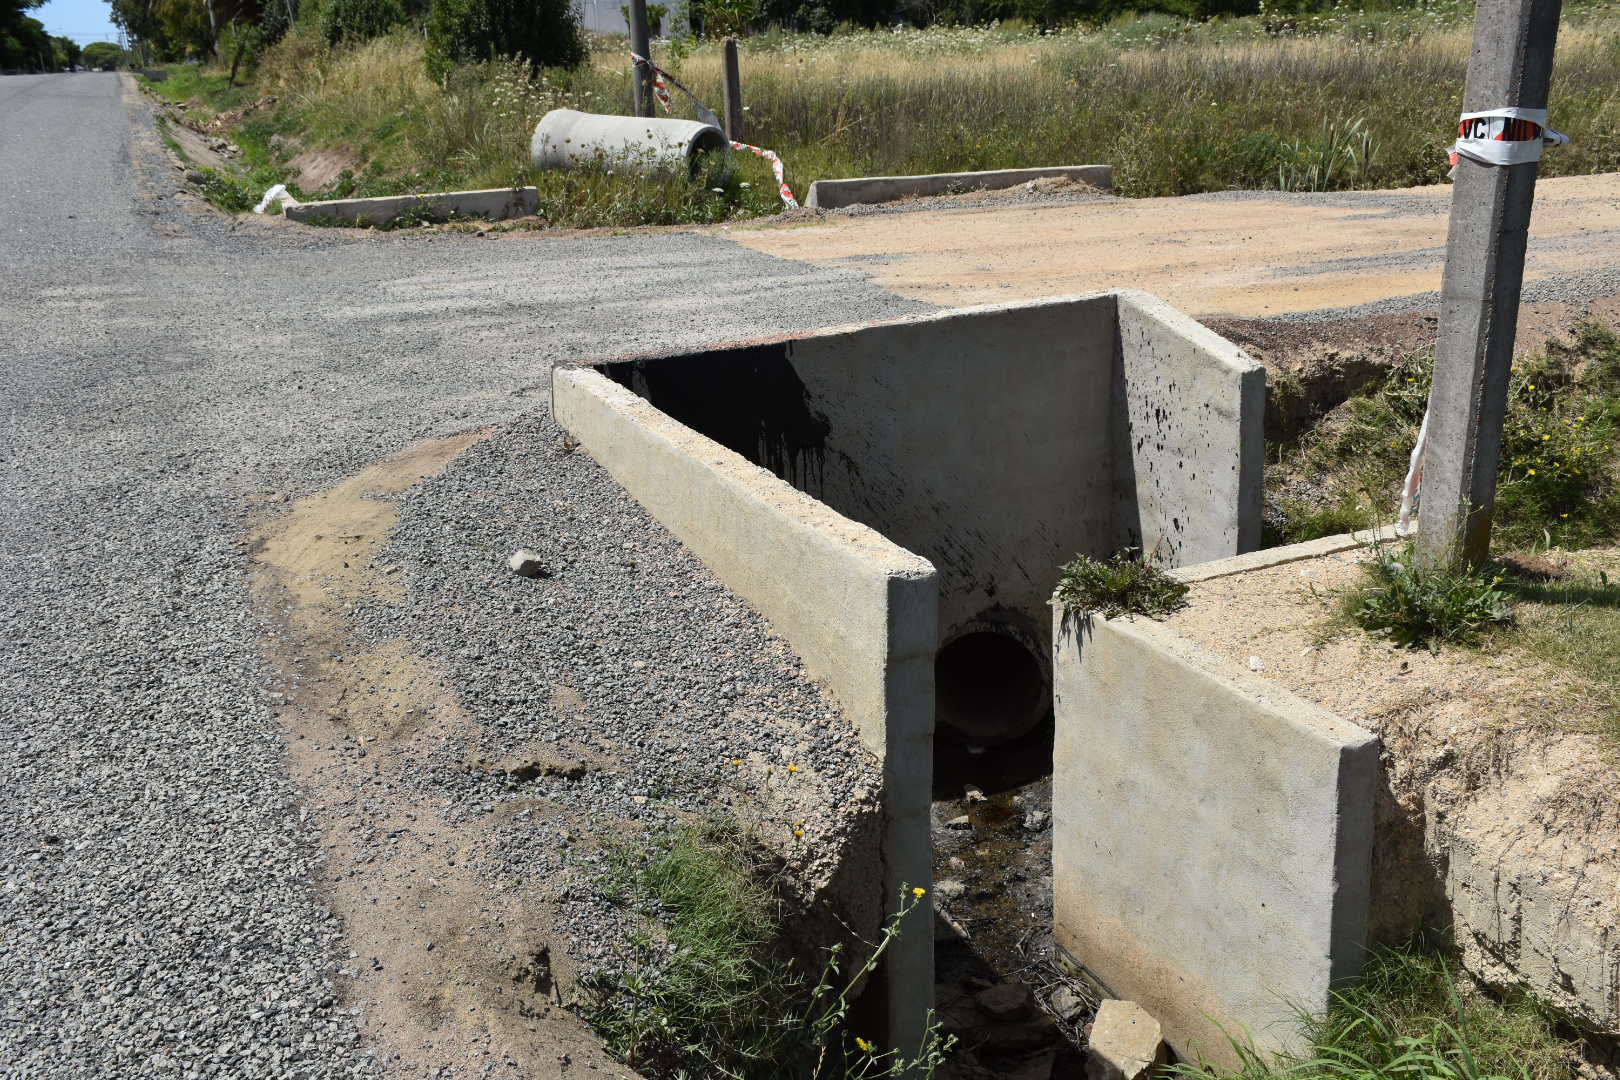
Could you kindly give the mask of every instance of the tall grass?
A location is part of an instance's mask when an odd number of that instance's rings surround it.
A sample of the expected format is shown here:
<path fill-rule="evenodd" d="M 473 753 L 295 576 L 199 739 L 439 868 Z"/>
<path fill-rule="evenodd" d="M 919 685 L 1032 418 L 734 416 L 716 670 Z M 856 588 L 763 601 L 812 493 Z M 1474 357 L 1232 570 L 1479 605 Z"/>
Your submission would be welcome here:
<path fill-rule="evenodd" d="M 1576 325 L 1567 340 L 1552 340 L 1540 352 L 1520 359 L 1511 371 L 1492 539 L 1500 550 L 1525 550 L 1551 546 L 1574 548 L 1614 542 L 1620 535 L 1620 332 L 1594 320 Z M 1285 448 L 1266 480 L 1273 494 L 1271 526 L 1280 542 L 1295 542 L 1390 522 L 1408 464 L 1408 456 L 1424 414 L 1433 374 L 1433 351 L 1425 351 L 1390 369 L 1382 382 L 1354 396 L 1326 416 L 1296 447 Z"/>
<path fill-rule="evenodd" d="M 1304 1020 L 1308 1051 L 1274 1060 L 1238 1044 L 1242 1066 L 1229 1071 L 1177 1065 L 1173 1074 L 1188 1080 L 1384 1080 L 1566 1080 L 1574 1075 L 1572 1056 L 1576 1048 L 1558 1035 L 1552 1013 L 1532 999 L 1521 997 L 1497 1000 L 1462 983 L 1444 955 L 1421 948 L 1400 948 L 1375 953 L 1357 983 L 1340 992 L 1328 1014 Z"/>
<path fill-rule="evenodd" d="M 1191 24 L 1158 14 L 1123 19 L 1106 28 L 1040 32 L 1022 25 L 809 35 L 774 33 L 744 40 L 742 62 L 746 140 L 780 152 L 796 191 L 818 178 L 1085 163 L 1111 164 L 1119 193 L 1130 196 L 1173 195 L 1238 188 L 1329 190 L 1424 184 L 1443 179 L 1466 67 L 1471 6 L 1447 2 L 1382 13 L 1335 11 L 1279 29 L 1258 18 Z M 438 83 L 427 77 L 420 38 L 409 31 L 335 49 L 308 30 L 292 32 L 265 55 L 250 93 L 278 99 L 266 122 L 302 147 L 344 147 L 361 162 L 342 193 L 380 194 L 412 189 L 538 183 L 555 223 L 591 225 L 715 220 L 776 210 L 775 186 L 764 163 L 741 154 L 731 184 L 643 183 L 622 175 L 567 180 L 537 176 L 528 162 L 529 138 L 541 115 L 558 106 L 612 114 L 630 111 L 630 74 L 622 40 L 601 39 L 584 67 L 528 78 L 521 64 L 494 62 L 461 67 Z M 1611 6 L 1569 5 L 1554 72 L 1551 120 L 1574 141 L 1546 155 L 1543 176 L 1620 169 L 1620 13 Z M 720 98 L 720 57 L 717 45 L 662 42 L 654 55 L 713 106 Z M 692 116 L 691 105 L 678 97 L 677 114 Z"/>

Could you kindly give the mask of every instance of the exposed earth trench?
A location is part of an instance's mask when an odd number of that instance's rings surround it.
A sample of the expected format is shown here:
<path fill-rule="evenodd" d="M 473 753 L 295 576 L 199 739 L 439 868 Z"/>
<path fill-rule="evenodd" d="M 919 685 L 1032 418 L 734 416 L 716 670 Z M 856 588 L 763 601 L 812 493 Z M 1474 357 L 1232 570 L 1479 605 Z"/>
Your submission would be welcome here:
<path fill-rule="evenodd" d="M 0 1076 L 624 1076 L 562 1002 L 580 967 L 609 962 L 625 919 L 589 887 L 604 844 L 721 805 L 768 824 L 765 842 L 808 881 L 836 884 L 863 871 L 829 855 L 872 843 L 877 775 L 835 706 L 770 630 L 565 439 L 547 415 L 546 372 L 555 360 L 702 344 L 922 311 L 927 304 L 881 288 L 861 261 L 750 250 L 806 230 L 748 231 L 749 247 L 712 230 L 566 238 L 330 233 L 220 216 L 177 190 L 145 103 L 114 75 L 0 78 L 0 348 L 8 424 L 0 486 L 6 736 L 0 743 Z M 1071 1051 L 1045 1027 L 985 1029 L 973 1016 L 970 993 L 1003 976 L 1051 985 L 1047 807 L 1039 736 L 1016 752 L 940 763 L 941 1005 L 981 1051 L 959 1076 L 1060 1076 Z M 1359 357 L 1371 328 L 1394 350 L 1431 333 L 1427 297 L 1392 303 L 1370 315 L 1299 325 L 1230 318 L 1215 325 L 1281 366 Z M 1560 297 L 1557 275 L 1543 278 L 1546 331 L 1590 310 L 1613 310 L 1615 286 L 1588 265 Z M 514 578 L 503 559 L 519 545 L 543 551 L 547 577 Z"/>

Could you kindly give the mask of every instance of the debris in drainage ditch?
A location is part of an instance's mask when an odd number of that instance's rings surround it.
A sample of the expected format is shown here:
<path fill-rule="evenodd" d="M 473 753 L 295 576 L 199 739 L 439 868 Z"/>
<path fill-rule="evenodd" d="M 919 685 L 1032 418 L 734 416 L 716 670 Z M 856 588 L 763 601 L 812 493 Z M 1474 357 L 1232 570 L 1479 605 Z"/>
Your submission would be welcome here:
<path fill-rule="evenodd" d="M 1148 1080 L 1158 1074 L 1168 1057 L 1159 1022 L 1137 1003 L 1119 1000 L 1106 1000 L 1101 1003 L 1091 1028 L 1086 1071 L 1087 1080 Z"/>

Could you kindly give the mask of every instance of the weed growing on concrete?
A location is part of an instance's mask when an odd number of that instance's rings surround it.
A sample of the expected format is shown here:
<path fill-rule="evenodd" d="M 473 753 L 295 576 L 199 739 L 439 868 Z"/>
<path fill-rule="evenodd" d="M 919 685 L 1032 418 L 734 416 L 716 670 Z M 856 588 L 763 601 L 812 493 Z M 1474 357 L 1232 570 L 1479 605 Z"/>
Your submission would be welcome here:
<path fill-rule="evenodd" d="M 819 978 L 812 983 L 788 942 L 774 873 L 744 835 L 734 827 L 714 823 L 681 829 L 644 853 L 619 852 L 613 871 L 597 884 L 603 896 L 635 906 L 646 918 L 646 926 L 626 947 L 623 967 L 589 973 L 581 979 L 581 1011 L 613 1054 L 653 1080 L 706 1076 L 751 1080 L 875 1080 L 886 1077 L 932 1078 L 953 1043 L 932 1026 L 916 1061 L 904 1061 L 847 1028 L 854 998 L 897 935 L 902 917 L 925 900 L 923 889 L 908 895 L 862 963 L 845 970 L 841 944 L 827 949 Z"/>
<path fill-rule="evenodd" d="M 1552 1080 L 1572 1076 L 1571 1058 L 1577 1047 L 1559 1036 L 1553 1012 L 1528 996 L 1490 997 L 1466 982 L 1446 955 L 1418 945 L 1374 952 L 1357 982 L 1338 993 L 1326 1016 L 1300 1018 L 1311 1049 L 1275 1060 L 1237 1038 L 1231 1041 L 1242 1063 L 1236 1071 L 1184 1064 L 1174 1067 L 1173 1076 L 1200 1080 L 1382 1080 L 1393 1076 L 1416 1080 Z"/>
<path fill-rule="evenodd" d="M 1395 550 L 1381 544 L 1375 549 L 1374 558 L 1363 564 L 1364 581 L 1343 593 L 1342 615 L 1364 629 L 1404 647 L 1477 644 L 1490 630 L 1510 624 L 1513 616 L 1500 576 L 1465 566 L 1426 568 L 1416 565 L 1410 543 Z"/>
<path fill-rule="evenodd" d="M 1582 547 L 1620 536 L 1620 335 L 1601 323 L 1586 320 L 1575 327 L 1567 340 L 1557 340 L 1515 364 L 1511 377 L 1494 522 L 1494 544 L 1501 551 L 1525 550 L 1543 546 Z M 1420 353 L 1392 367 L 1382 382 L 1349 399 L 1317 425 L 1272 473 L 1272 527 L 1277 541 L 1293 542 L 1370 527 L 1392 516 L 1427 400 L 1433 372 L 1433 353 Z M 1290 496 L 1288 491 L 1310 488 L 1310 496 Z"/>
<path fill-rule="evenodd" d="M 1126 549 L 1106 559 L 1080 555 L 1062 568 L 1054 598 L 1064 611 L 1065 620 L 1097 614 L 1113 619 L 1128 614 L 1162 617 L 1185 607 L 1188 586 L 1145 559 L 1134 549 Z"/>

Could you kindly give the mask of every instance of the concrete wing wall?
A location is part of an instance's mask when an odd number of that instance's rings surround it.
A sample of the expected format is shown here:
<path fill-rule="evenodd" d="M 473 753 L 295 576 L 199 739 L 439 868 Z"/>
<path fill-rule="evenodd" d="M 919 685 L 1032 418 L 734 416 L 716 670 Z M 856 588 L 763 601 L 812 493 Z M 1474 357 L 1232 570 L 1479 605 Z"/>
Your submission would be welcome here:
<path fill-rule="evenodd" d="M 1244 672 L 1236 672 L 1151 620 L 1096 620 L 1066 637 L 1055 627 L 1054 920 L 1058 943 L 1097 975 L 1113 994 L 1139 1002 L 1160 1020 L 1177 1051 L 1235 1065 L 1222 1030 L 1250 1033 L 1261 1049 L 1287 1048 L 1297 1043 L 1294 1007 L 1320 1012 L 1328 1003 L 1330 985 L 1358 969 L 1365 947 L 1378 743 L 1371 734 Z"/>
<path fill-rule="evenodd" d="M 789 641 L 808 669 L 832 691 L 884 767 L 884 845 L 881 879 L 872 882 L 892 909 L 902 886 L 931 888 L 930 806 L 934 716 L 933 665 L 936 637 L 936 577 L 932 565 L 868 528 L 844 518 L 726 447 L 676 422 L 624 387 L 588 367 L 557 367 L 552 372 L 552 414 L 623 487 Z M 924 904 L 911 916 L 885 961 L 892 1041 L 914 1050 L 932 996 L 932 910 Z"/>
<path fill-rule="evenodd" d="M 1264 457 L 1265 370 L 1234 345 L 1149 294 L 1126 289 L 1118 293 L 1119 354 L 1116 360 L 1114 462 L 1120 512 L 1116 546 L 1134 546 L 1172 566 L 1190 565 L 1255 549 L 1260 545 Z"/>

